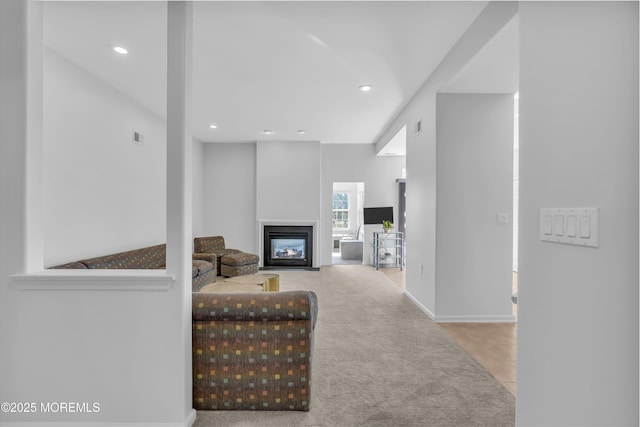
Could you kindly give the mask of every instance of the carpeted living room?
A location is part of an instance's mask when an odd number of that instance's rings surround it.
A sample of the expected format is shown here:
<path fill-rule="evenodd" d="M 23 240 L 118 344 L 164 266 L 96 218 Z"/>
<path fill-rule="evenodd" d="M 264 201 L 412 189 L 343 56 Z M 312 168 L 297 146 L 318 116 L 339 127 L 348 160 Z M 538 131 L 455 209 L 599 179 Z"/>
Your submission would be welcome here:
<path fill-rule="evenodd" d="M 341 426 L 473 427 L 496 426 L 638 426 L 639 419 L 638 227 L 639 5 L 634 1 L 186 1 L 0 0 L 0 427 L 73 425 L 78 427 Z M 392 212 L 394 230 L 364 220 L 364 208 Z"/>
<path fill-rule="evenodd" d="M 318 317 L 315 329 L 315 344 L 311 385 L 310 411 L 306 412 L 248 411 L 199 411 L 194 426 L 327 426 L 513 426 L 515 421 L 515 397 L 452 339 L 445 330 L 431 320 L 406 297 L 401 289 L 384 273 L 366 265 L 338 265 L 321 267 L 319 272 L 299 271 L 278 271 L 280 278 L 280 290 L 310 290 L 318 295 Z"/>

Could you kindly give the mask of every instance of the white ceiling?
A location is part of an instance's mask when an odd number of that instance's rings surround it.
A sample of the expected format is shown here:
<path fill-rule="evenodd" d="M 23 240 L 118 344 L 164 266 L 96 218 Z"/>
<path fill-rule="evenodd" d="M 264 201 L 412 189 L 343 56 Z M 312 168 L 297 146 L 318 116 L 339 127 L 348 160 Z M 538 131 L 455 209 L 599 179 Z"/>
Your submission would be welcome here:
<path fill-rule="evenodd" d="M 282 2 L 242 2 L 194 1 L 193 122 L 194 137 L 206 142 L 234 142 L 264 140 L 311 140 L 326 143 L 372 143 L 411 98 L 487 3 L 483 1 L 333 2 L 294 1 Z M 47 46 L 161 116 L 166 114 L 166 2 L 45 2 L 44 35 Z M 471 81 L 461 73 L 446 90 L 456 91 Z M 125 46 L 131 52 L 123 57 L 109 48 L 117 44 Z M 357 89 L 362 84 L 373 84 L 373 90 L 365 94 Z M 272 135 L 262 134 L 265 129 L 274 130 Z M 218 129 L 208 128 L 213 122 Z"/>

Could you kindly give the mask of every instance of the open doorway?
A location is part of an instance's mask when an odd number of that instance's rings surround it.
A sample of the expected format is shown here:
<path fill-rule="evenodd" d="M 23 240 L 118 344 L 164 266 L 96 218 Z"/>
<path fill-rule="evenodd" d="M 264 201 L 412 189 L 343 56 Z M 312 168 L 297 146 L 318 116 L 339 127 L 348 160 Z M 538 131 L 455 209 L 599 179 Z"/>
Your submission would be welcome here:
<path fill-rule="evenodd" d="M 332 211 L 332 264 L 362 264 L 363 260 L 363 228 L 364 182 L 333 182 Z"/>

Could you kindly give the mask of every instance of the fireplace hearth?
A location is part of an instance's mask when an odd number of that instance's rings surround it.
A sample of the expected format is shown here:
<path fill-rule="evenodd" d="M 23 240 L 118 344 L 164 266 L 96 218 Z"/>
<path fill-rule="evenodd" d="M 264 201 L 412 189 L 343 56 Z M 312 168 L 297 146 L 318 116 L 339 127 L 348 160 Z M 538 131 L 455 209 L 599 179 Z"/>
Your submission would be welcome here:
<path fill-rule="evenodd" d="M 309 269 L 313 268 L 313 227 L 304 225 L 300 226 L 292 225 L 264 225 L 263 230 L 263 269 L 280 269 L 284 268 Z"/>

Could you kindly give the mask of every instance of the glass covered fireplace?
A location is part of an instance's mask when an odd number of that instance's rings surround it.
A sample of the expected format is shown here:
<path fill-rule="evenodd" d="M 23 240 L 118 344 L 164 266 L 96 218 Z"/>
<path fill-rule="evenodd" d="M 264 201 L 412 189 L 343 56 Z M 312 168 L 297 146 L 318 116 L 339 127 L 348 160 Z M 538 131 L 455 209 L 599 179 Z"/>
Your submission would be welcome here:
<path fill-rule="evenodd" d="M 264 225 L 263 247 L 264 249 L 263 258 L 264 268 L 308 268 L 312 267 L 313 253 L 313 226 L 272 226 Z"/>

